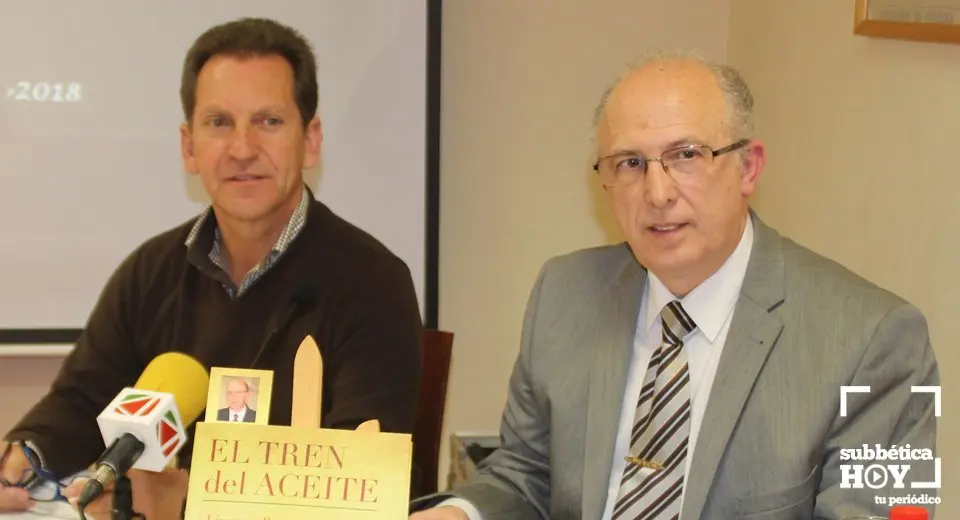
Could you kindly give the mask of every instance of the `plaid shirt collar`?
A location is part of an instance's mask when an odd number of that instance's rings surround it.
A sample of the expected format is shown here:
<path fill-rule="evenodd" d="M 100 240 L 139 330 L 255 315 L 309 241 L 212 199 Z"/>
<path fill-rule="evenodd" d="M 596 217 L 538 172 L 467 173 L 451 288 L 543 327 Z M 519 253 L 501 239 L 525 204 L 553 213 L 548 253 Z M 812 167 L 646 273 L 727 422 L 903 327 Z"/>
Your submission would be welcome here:
<path fill-rule="evenodd" d="M 288 222 L 271 251 L 263 260 L 247 273 L 239 287 L 235 287 L 229 278 L 224 261 L 221 254 L 222 243 L 220 233 L 214 217 L 212 224 L 213 228 L 213 238 L 212 245 L 207 255 L 208 259 L 219 269 L 215 276 L 222 284 L 231 297 L 237 297 L 242 294 L 273 265 L 288 248 L 304 226 L 311 198 L 311 193 L 308 187 L 304 185 L 300 202 Z M 196 245 L 212 213 L 212 207 L 207 207 L 198 217 L 185 242 L 185 246 L 189 249 Z"/>

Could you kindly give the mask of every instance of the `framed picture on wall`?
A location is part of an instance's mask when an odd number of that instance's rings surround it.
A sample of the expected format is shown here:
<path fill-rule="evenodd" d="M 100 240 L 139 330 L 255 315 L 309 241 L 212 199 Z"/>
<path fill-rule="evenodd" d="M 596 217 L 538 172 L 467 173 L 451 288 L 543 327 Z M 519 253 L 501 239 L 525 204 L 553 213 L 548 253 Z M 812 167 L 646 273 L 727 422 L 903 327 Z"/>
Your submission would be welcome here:
<path fill-rule="evenodd" d="M 960 43 L 960 0 L 855 0 L 855 12 L 854 33 L 863 36 L 904 40 L 944 43 Z"/>

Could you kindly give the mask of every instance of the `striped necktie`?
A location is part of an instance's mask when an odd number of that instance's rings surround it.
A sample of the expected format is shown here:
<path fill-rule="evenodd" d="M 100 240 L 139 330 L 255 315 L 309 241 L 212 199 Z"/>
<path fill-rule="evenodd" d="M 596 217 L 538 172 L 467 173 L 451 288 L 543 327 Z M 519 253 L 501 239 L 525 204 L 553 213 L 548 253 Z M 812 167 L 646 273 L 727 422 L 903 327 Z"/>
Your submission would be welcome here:
<path fill-rule="evenodd" d="M 631 440 L 631 445 L 612 518 L 616 520 L 648 520 L 675 519 L 679 517 L 690 423 L 689 375 L 686 355 L 683 348 L 683 339 L 697 327 L 677 300 L 664 307 L 660 314 L 663 327 L 662 342 L 651 358 L 640 393 Z"/>

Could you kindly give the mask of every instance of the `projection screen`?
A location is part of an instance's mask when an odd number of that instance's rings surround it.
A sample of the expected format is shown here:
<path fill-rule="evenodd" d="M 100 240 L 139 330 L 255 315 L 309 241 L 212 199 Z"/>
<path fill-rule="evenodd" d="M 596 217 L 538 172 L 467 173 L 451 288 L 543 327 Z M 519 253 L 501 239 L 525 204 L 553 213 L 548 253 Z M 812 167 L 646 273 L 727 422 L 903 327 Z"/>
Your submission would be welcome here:
<path fill-rule="evenodd" d="M 343 217 L 374 235 L 406 262 L 412 272 L 426 325 L 433 326 L 436 319 L 436 261 L 439 82 L 439 0 L 319 0 L 130 2 L 126 0 L 87 0 L 80 2 L 12 0 L 5 3 L 0 20 L 0 47 L 4 50 L 0 76 L 0 140 L 3 144 L 4 167 L 0 172 L 0 234 L 5 242 L 0 267 L 0 349 L 47 346 L 70 347 L 82 328 L 107 278 L 125 256 L 148 238 L 197 216 L 208 202 L 199 181 L 184 173 L 180 157 L 178 127 L 184 121 L 178 93 L 183 57 L 195 38 L 210 26 L 244 16 L 269 17 L 297 28 L 310 40 L 317 56 L 321 119 L 324 133 L 322 166 L 305 174 L 316 196 Z"/>

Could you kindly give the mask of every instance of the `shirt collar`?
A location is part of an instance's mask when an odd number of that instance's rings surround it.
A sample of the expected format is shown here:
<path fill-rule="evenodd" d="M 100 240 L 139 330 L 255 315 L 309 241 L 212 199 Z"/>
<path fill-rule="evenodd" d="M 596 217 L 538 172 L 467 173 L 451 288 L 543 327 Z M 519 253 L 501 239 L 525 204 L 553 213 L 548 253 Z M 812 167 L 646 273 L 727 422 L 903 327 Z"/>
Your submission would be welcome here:
<path fill-rule="evenodd" d="M 297 207 L 279 237 L 273 248 L 274 252 L 279 253 L 283 252 L 289 245 L 304 225 L 311 195 L 309 188 L 305 184 L 302 190 L 301 199 Z M 186 247 L 190 248 L 197 241 L 201 234 L 209 217 L 213 214 L 212 206 L 208 206 L 197 218 L 187 238 L 184 243 Z M 219 231 L 216 225 L 214 216 L 214 240 L 219 242 Z"/>
<path fill-rule="evenodd" d="M 680 300 L 684 309 L 711 343 L 715 340 L 735 305 L 745 276 L 753 244 L 754 229 L 751 217 L 748 214 L 743 234 L 739 244 L 723 265 L 715 273 Z M 659 313 L 669 302 L 677 299 L 656 275 L 648 271 L 648 299 L 644 319 L 645 329 L 648 333 L 659 318 Z"/>

